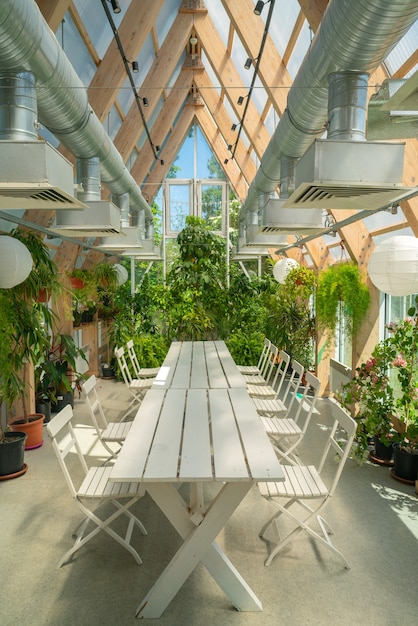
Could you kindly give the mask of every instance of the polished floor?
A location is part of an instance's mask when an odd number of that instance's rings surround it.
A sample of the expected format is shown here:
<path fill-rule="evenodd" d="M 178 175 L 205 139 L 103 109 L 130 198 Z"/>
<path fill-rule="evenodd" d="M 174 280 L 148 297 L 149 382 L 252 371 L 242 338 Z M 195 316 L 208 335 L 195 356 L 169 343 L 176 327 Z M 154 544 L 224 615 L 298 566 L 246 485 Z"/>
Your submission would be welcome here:
<path fill-rule="evenodd" d="M 327 625 L 407 626 L 418 621 L 418 501 L 414 487 L 395 481 L 387 468 L 367 462 L 361 466 L 349 459 L 337 491 L 325 514 L 334 531 L 333 540 L 352 566 L 348 571 L 333 553 L 301 534 L 267 567 L 263 566 L 270 544 L 259 539 L 258 532 L 273 510 L 273 505 L 261 498 L 255 486 L 218 537 L 219 543 L 262 602 L 264 611 L 257 613 L 238 612 L 200 564 L 158 621 L 162 624 L 200 626 L 210 624 L 267 626 L 281 624 L 288 626 Z M 134 508 L 150 534 L 144 537 L 137 531 L 132 540 L 144 562 L 139 567 L 128 552 L 104 533 L 100 533 L 79 551 L 72 562 L 59 569 L 58 561 L 72 545 L 71 533 L 81 518 L 68 490 L 44 428 L 45 441 L 41 448 L 25 452 L 28 473 L 16 479 L 0 482 L 0 555 L 1 569 L 0 592 L 0 626 L 114 626 L 136 624 L 135 609 L 176 550 L 181 541 L 147 494 Z M 300 449 L 301 458 L 310 462 L 316 462 L 329 425 L 330 402 L 325 399 L 319 401 L 307 435 Z M 89 463 L 101 463 L 104 457 L 91 428 L 83 398 L 75 401 L 75 419 Z M 99 393 L 110 421 L 122 414 L 128 403 L 127 392 L 122 382 L 99 380 Z M 154 620 L 146 619 L 142 622 L 159 623 Z"/>

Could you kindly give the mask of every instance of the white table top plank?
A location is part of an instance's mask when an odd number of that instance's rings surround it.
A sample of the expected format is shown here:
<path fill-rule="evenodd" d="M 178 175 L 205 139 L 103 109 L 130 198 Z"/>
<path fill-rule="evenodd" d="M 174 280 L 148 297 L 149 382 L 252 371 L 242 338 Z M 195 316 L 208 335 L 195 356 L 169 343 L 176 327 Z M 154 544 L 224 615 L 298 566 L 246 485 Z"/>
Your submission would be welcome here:
<path fill-rule="evenodd" d="M 213 473 L 211 455 L 211 444 L 210 437 L 207 392 L 205 389 L 190 389 L 187 393 L 187 405 L 185 414 L 183 443 L 182 447 L 179 477 L 184 482 L 189 482 L 199 480 L 213 480 Z"/>
<path fill-rule="evenodd" d="M 228 382 L 221 362 L 214 342 L 205 342 L 205 351 L 209 383 L 206 387 L 213 388 L 228 388 Z"/>
<path fill-rule="evenodd" d="M 183 342 L 181 344 L 179 356 L 176 368 L 171 383 L 171 388 L 190 388 L 190 382 L 192 363 L 192 356 L 193 342 Z"/>
<path fill-rule="evenodd" d="M 243 376 L 239 370 L 232 357 L 224 341 L 215 341 L 214 344 L 215 346 L 226 377 L 228 382 L 228 386 L 232 388 L 237 387 L 246 388 L 247 384 Z"/>
<path fill-rule="evenodd" d="M 150 480 L 154 481 L 161 481 L 172 480 L 176 478 L 178 474 L 179 458 L 181 449 L 184 417 L 186 393 L 186 389 L 170 389 L 165 392 L 165 397 L 160 400 L 163 403 L 159 419 L 143 476 L 144 481 Z M 146 413 L 143 418 L 146 419 Z"/>
<path fill-rule="evenodd" d="M 195 341 L 193 343 L 192 364 L 190 386 L 191 388 L 202 389 L 206 389 L 208 386 L 208 376 L 207 365 L 205 356 L 204 341 Z"/>
<path fill-rule="evenodd" d="M 177 364 L 180 353 L 181 347 L 182 346 L 181 342 L 172 342 L 162 365 L 153 383 L 153 388 L 168 388 L 171 384 Z"/>
<path fill-rule="evenodd" d="M 251 475 L 254 480 L 283 480 L 284 474 L 270 441 L 259 418 L 252 401 L 245 390 L 239 389 L 230 389 L 229 393 L 234 410 Z"/>
<path fill-rule="evenodd" d="M 153 440 L 155 429 L 158 422 L 165 392 L 159 389 L 151 389 L 147 393 L 139 408 L 138 412 L 133 422 L 126 439 L 112 469 L 109 479 L 121 482 L 133 482 L 141 480 L 144 469 Z"/>
<path fill-rule="evenodd" d="M 211 421 L 213 450 L 214 466 L 216 480 L 221 481 L 226 481 L 249 480 L 249 474 L 243 451 L 239 434 L 235 420 L 233 409 L 226 389 L 212 389 L 208 391 Z"/>

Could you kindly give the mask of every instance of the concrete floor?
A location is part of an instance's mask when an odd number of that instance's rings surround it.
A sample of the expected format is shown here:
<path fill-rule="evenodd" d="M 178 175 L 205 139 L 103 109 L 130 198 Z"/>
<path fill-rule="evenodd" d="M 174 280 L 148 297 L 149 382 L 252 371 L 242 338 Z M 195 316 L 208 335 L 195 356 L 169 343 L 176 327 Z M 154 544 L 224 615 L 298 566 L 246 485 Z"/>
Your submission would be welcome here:
<path fill-rule="evenodd" d="M 238 613 L 201 564 L 197 567 L 159 621 L 170 626 L 184 625 L 197 626 L 210 624 L 266 626 L 273 625 L 333 625 L 404 626 L 418 622 L 418 502 L 414 487 L 395 481 L 387 468 L 366 462 L 362 467 L 350 459 L 345 469 L 337 491 L 325 514 L 334 531 L 334 543 L 348 559 L 352 569 L 347 570 L 333 553 L 301 534 L 267 567 L 263 566 L 270 546 L 258 538 L 258 531 L 274 510 L 273 505 L 261 498 L 256 487 L 251 491 L 219 536 L 218 541 L 262 602 L 263 613 Z M 78 552 L 75 560 L 58 570 L 57 562 L 72 545 L 71 533 L 80 520 L 79 511 L 71 497 L 44 428 L 45 442 L 41 448 L 25 452 L 28 472 L 20 478 L 0 482 L 1 535 L 0 626 L 114 626 L 136 624 L 135 609 L 176 550 L 181 541 L 148 495 L 137 503 L 135 510 L 149 532 L 145 538 L 137 531 L 132 541 L 143 559 L 143 565 L 137 566 L 130 554 L 104 533 L 100 533 Z M 314 462 L 318 459 L 329 421 L 330 402 L 321 400 L 299 452 L 304 461 Z M 109 420 L 116 420 L 128 403 L 126 388 L 119 381 L 99 380 L 99 392 Z M 75 402 L 75 420 L 91 465 L 99 463 L 105 458 L 90 426 L 83 398 Z"/>

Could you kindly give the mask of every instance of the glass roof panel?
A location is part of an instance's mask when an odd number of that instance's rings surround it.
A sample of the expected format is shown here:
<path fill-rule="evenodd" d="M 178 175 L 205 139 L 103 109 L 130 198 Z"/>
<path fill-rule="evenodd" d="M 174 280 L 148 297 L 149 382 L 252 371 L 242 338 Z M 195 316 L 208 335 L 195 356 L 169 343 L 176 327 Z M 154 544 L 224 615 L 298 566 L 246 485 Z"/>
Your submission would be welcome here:
<path fill-rule="evenodd" d="M 312 33 L 306 20 L 302 28 L 293 51 L 287 64 L 287 68 L 290 75 L 294 79 L 298 72 L 301 64 L 303 60 L 310 45 L 312 37 Z"/>
<path fill-rule="evenodd" d="M 298 0 L 276 0 L 272 19 L 270 25 L 269 32 L 276 46 L 280 56 L 283 57 L 297 18 L 300 11 L 300 6 Z M 267 10 L 264 17 L 264 21 L 267 14 Z M 263 18 L 264 11 L 263 10 L 262 16 Z"/>
<path fill-rule="evenodd" d="M 177 16 L 179 7 L 182 3 L 182 0 L 171 0 L 168 2 L 164 2 L 164 4 L 160 11 L 156 20 L 156 28 L 158 40 L 158 44 L 161 49 L 162 45 Z"/>
<path fill-rule="evenodd" d="M 87 87 L 90 83 L 96 71 L 96 66 L 87 49 L 69 13 L 67 12 L 61 28 L 57 34 L 59 42 L 78 75 L 83 84 Z"/>
<path fill-rule="evenodd" d="M 98 3 L 93 3 L 88 0 L 74 0 L 74 4 L 81 19 L 94 45 L 96 51 L 100 58 L 102 59 L 113 37 L 113 34 L 108 22 L 107 16 L 102 7 L 98 7 Z"/>
<path fill-rule="evenodd" d="M 221 0 L 210 0 L 205 3 L 209 13 L 210 17 L 214 24 L 218 33 L 222 40 L 225 46 L 227 46 L 229 29 L 230 25 L 230 21 L 222 5 Z M 239 39 L 236 36 L 235 39 Z"/>
<path fill-rule="evenodd" d="M 401 224 L 405 222 L 405 218 L 403 213 L 399 206 L 395 215 L 387 211 L 381 211 L 370 216 L 364 219 L 364 223 L 370 232 L 373 231 L 393 226 L 395 227 L 397 224 Z"/>
<path fill-rule="evenodd" d="M 418 33 L 418 21 L 416 21 L 409 30 L 392 51 L 385 60 L 385 64 L 392 75 L 404 64 L 406 60 L 410 58 L 417 49 Z"/>

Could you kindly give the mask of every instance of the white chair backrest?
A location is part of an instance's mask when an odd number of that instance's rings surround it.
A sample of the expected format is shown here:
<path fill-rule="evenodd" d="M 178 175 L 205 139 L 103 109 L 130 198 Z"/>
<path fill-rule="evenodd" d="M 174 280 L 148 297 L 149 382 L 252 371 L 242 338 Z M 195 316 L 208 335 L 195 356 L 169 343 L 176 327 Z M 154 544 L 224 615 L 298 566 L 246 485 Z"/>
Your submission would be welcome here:
<path fill-rule="evenodd" d="M 300 427 L 303 433 L 306 433 L 308 426 L 318 398 L 321 384 L 319 378 L 307 371 L 305 373 L 306 383 L 303 389 L 302 396 L 298 398 L 299 404 L 294 420 Z M 304 419 L 303 424 L 299 424 L 302 415 L 304 415 Z"/>
<path fill-rule="evenodd" d="M 105 429 L 108 425 L 97 391 L 97 380 L 95 375 L 91 375 L 82 385 L 82 389 L 84 392 L 86 401 L 93 424 L 100 438 L 101 436 L 101 430 Z"/>
<path fill-rule="evenodd" d="M 119 348 L 115 348 L 115 354 L 118 364 L 120 370 L 125 384 L 129 387 L 132 382 L 132 378 L 125 356 L 123 347 Z"/>
<path fill-rule="evenodd" d="M 346 462 L 350 454 L 357 427 L 357 423 L 351 417 L 337 402 L 331 399 L 332 405 L 332 413 L 334 418 L 334 422 L 329 436 L 326 442 L 318 469 L 321 474 L 328 457 L 335 470 L 333 480 L 329 492 L 331 497 L 334 493 Z M 339 456 L 338 463 L 335 458 L 336 453 Z"/>
<path fill-rule="evenodd" d="M 68 486 L 73 497 L 76 497 L 77 491 L 66 462 L 67 455 L 75 450 L 85 475 L 87 474 L 88 468 L 78 441 L 72 424 L 73 412 L 71 405 L 66 405 L 47 425 L 48 434 L 52 441 L 52 446 L 54 451 L 57 456 L 58 460 Z"/>
<path fill-rule="evenodd" d="M 279 396 L 290 362 L 290 356 L 285 351 L 281 350 L 279 352 L 279 360 L 275 375 L 272 383 L 272 387 L 277 390 L 277 396 Z"/>
<path fill-rule="evenodd" d="M 286 387 L 282 401 L 286 406 L 289 414 L 291 409 L 296 398 L 296 394 L 297 394 L 302 384 L 302 379 L 304 372 L 304 367 L 298 362 L 292 359 L 291 364 L 292 371 L 290 376 L 289 381 Z"/>
<path fill-rule="evenodd" d="M 269 339 L 265 338 L 263 344 L 263 348 L 259 358 L 259 360 L 257 364 L 257 367 L 260 372 L 263 372 L 266 362 L 267 362 L 269 350 L 270 350 L 271 342 Z"/>
<path fill-rule="evenodd" d="M 277 363 L 278 348 L 271 342 L 266 361 L 266 365 L 262 374 L 268 384 L 271 381 L 274 369 Z"/>
<path fill-rule="evenodd" d="M 133 340 L 129 340 L 127 343 L 127 350 L 135 376 L 140 379 L 140 367 L 136 352 L 135 351 L 134 344 Z"/>

